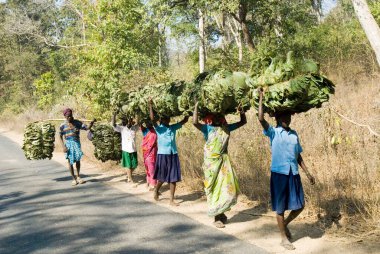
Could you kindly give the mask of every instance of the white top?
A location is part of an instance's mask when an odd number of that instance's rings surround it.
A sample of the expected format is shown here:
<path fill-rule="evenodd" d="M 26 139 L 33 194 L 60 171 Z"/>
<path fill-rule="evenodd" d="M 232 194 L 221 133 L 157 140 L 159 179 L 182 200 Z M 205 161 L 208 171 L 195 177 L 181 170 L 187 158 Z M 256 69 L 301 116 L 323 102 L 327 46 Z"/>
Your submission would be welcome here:
<path fill-rule="evenodd" d="M 117 125 L 114 129 L 116 132 L 120 132 L 121 133 L 122 143 L 122 150 L 126 152 L 131 153 L 136 152 L 136 132 L 138 129 L 139 128 L 138 125 L 134 125 L 129 128 L 126 126 Z"/>

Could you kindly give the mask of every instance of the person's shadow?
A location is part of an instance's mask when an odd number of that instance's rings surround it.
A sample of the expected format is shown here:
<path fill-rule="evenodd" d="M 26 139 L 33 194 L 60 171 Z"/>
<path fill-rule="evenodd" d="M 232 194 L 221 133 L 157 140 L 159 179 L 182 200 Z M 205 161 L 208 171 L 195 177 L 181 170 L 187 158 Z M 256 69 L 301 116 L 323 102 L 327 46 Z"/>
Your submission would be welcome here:
<path fill-rule="evenodd" d="M 254 207 L 241 211 L 228 219 L 228 223 L 232 224 L 233 223 L 245 222 L 258 219 L 263 216 L 267 213 L 267 205 L 263 203 L 260 203 L 260 204 Z M 268 216 L 271 217 L 273 216 Z"/>

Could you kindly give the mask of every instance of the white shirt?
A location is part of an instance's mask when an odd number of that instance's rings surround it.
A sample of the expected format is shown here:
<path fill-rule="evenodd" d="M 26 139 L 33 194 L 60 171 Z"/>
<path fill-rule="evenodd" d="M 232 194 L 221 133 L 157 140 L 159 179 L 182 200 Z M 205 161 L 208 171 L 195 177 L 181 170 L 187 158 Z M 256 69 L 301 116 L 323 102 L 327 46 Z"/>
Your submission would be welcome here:
<path fill-rule="evenodd" d="M 131 128 L 129 128 L 126 126 L 117 125 L 114 129 L 116 132 L 120 132 L 121 133 L 122 141 L 122 150 L 126 152 L 131 153 L 136 152 L 136 132 L 138 129 L 138 125 L 131 126 Z"/>

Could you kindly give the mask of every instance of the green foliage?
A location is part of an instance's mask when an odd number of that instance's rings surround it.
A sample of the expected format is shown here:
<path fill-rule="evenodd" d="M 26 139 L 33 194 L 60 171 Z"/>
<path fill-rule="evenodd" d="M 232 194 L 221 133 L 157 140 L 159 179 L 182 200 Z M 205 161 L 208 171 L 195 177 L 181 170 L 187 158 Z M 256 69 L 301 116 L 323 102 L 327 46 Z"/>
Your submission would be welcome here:
<path fill-rule="evenodd" d="M 99 0 L 96 5 L 91 1 L 72 0 L 69 5 L 56 6 L 52 0 L 32 1 L 12 1 L 0 5 L 0 101 L 0 111 L 8 108 L 17 113 L 37 102 L 38 106 L 47 110 L 60 100 L 71 98 L 87 109 L 86 114 L 102 119 L 109 118 L 113 110 L 120 105 L 120 93 L 127 93 L 152 84 L 169 84 L 175 78 L 190 80 L 198 71 L 198 9 L 202 9 L 205 15 L 206 49 L 206 69 L 211 70 L 227 70 L 246 73 L 251 65 L 250 75 L 255 76 L 260 75 L 262 84 L 273 84 L 283 79 L 273 72 L 268 76 L 261 75 L 276 57 L 292 50 L 297 59 L 315 59 L 321 63 L 322 70 L 344 66 L 349 63 L 356 64 L 360 70 L 369 73 L 375 69 L 375 59 L 371 48 L 357 20 L 350 0 L 341 0 L 336 8 L 332 11 L 319 23 L 310 1 L 283 1 L 279 0 L 259 1 L 208 1 L 120 0 Z M 245 23 L 256 47 L 252 54 L 244 44 L 242 63 L 238 58 L 238 49 L 231 25 L 238 18 L 242 5 L 247 12 Z M 182 97 L 184 106 L 179 105 L 181 111 L 189 112 L 195 87 L 186 86 L 187 95 Z M 380 6 L 378 1 L 369 1 L 373 15 L 379 23 Z M 223 12 L 225 22 L 222 29 L 222 20 L 217 20 Z M 20 22 L 10 14 L 17 13 Z M 158 59 L 159 51 L 162 60 L 160 66 Z M 219 99 L 228 95 L 220 93 Z M 221 35 L 225 42 L 222 48 Z M 204 88 L 205 95 L 208 89 Z"/>
<path fill-rule="evenodd" d="M 144 69 L 156 64 L 155 56 L 157 52 L 154 45 L 157 45 L 157 37 L 154 28 L 147 26 L 144 22 L 144 8 L 140 1 L 131 0 L 129 1 L 100 1 L 98 7 L 90 6 L 88 10 L 88 18 L 92 23 L 96 24 L 96 29 L 91 30 L 91 36 L 87 41 L 92 45 L 74 53 L 78 55 L 79 61 L 79 68 L 80 76 L 72 77 L 70 82 L 77 85 L 73 93 L 83 96 L 84 103 L 90 104 L 96 117 L 103 118 L 109 116 L 110 112 L 104 109 L 110 109 L 112 96 L 117 92 L 125 89 L 125 85 L 131 86 L 126 89 L 131 89 L 136 85 L 131 82 L 125 82 L 131 71 Z"/>
<path fill-rule="evenodd" d="M 286 54 L 286 59 L 279 57 L 272 58 L 270 65 L 263 71 L 255 74 L 245 81 L 251 88 L 251 105 L 258 108 L 259 97 L 258 88 L 262 88 L 266 91 L 263 102 L 264 107 L 266 112 L 272 114 L 285 111 L 292 113 L 296 113 L 305 112 L 312 108 L 319 108 L 323 103 L 328 101 L 330 95 L 334 93 L 334 85 L 330 80 L 319 74 L 319 64 L 311 60 L 298 59 L 294 58 L 292 50 Z"/>
<path fill-rule="evenodd" d="M 40 109 L 45 109 L 49 108 L 53 105 L 54 101 L 55 93 L 55 80 L 53 75 L 50 71 L 46 73 L 42 74 L 39 79 L 35 80 L 33 84 L 35 88 L 34 94 L 37 98 L 38 99 L 37 104 Z"/>
<path fill-rule="evenodd" d="M 371 12 L 376 21 L 379 26 L 380 24 L 380 1 L 372 1 L 369 3 Z"/>
<path fill-rule="evenodd" d="M 129 93 L 124 100 L 124 104 L 122 108 L 123 112 L 127 117 L 131 118 L 138 114 L 139 119 L 144 121 L 149 119 L 148 105 L 148 101 L 151 97 L 152 99 L 153 108 L 156 113 L 158 117 L 169 117 L 178 116 L 184 113 L 179 109 L 178 100 L 186 86 L 185 82 L 181 81 L 177 81 L 175 82 L 171 82 L 142 87 L 143 88 L 134 92 Z"/>
<path fill-rule="evenodd" d="M 48 71 L 49 67 L 47 60 L 48 55 L 50 52 L 48 48 L 41 39 L 33 35 L 41 30 L 46 32 L 50 32 L 51 22 L 47 19 L 51 16 L 47 7 L 39 8 L 44 4 L 33 1 L 8 1 L 5 3 L 0 4 L 0 83 L 0 114 L 3 110 L 7 109 L 15 113 L 20 113 L 28 107 L 35 104 L 35 99 L 33 95 L 34 88 L 33 81 L 38 78 L 41 74 Z"/>
<path fill-rule="evenodd" d="M 323 21 L 321 24 L 308 23 L 311 25 L 302 25 L 292 33 L 285 32 L 286 36 L 280 38 L 281 41 L 271 39 L 271 37 L 261 39 L 257 44 L 257 48 L 252 60 L 251 73 L 260 73 L 268 67 L 271 62 L 271 59 L 278 55 L 284 55 L 287 51 L 292 50 L 297 58 L 314 59 L 321 63 L 321 70 L 341 68 L 349 63 L 360 67 L 360 71 L 370 73 L 377 67 L 372 49 L 356 17 L 350 1 L 342 1 Z"/>
<path fill-rule="evenodd" d="M 301 75 L 287 81 L 270 85 L 269 85 L 264 97 L 263 103 L 265 112 L 272 114 L 280 112 L 300 113 L 305 112 L 313 108 L 317 108 L 321 107 L 323 103 L 329 100 L 330 95 L 334 93 L 334 84 L 326 78 L 317 74 L 311 74 L 307 75 Z M 252 99 L 251 104 L 258 108 L 259 96 L 257 90 L 253 88 L 252 93 Z"/>
<path fill-rule="evenodd" d="M 199 102 L 200 113 L 218 113 L 223 114 L 236 113 L 239 106 L 243 109 L 247 110 L 250 106 L 247 95 L 248 95 L 249 88 L 246 83 L 248 76 L 246 73 L 241 72 L 219 71 L 214 73 L 210 73 L 200 84 L 200 93 L 198 98 Z"/>

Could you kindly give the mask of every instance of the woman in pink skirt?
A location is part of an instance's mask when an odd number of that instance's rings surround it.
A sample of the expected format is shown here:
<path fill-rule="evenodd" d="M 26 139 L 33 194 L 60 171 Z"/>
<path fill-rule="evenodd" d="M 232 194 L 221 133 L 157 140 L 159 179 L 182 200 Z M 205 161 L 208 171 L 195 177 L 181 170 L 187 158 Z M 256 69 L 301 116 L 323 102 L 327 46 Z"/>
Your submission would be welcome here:
<path fill-rule="evenodd" d="M 151 192 L 152 191 L 153 191 L 157 183 L 157 180 L 153 179 L 154 175 L 156 159 L 157 155 L 157 135 L 152 125 L 153 124 L 147 123 L 145 128 L 142 124 L 141 126 L 141 130 L 143 134 L 142 147 L 144 162 L 146 173 L 147 186 Z"/>

